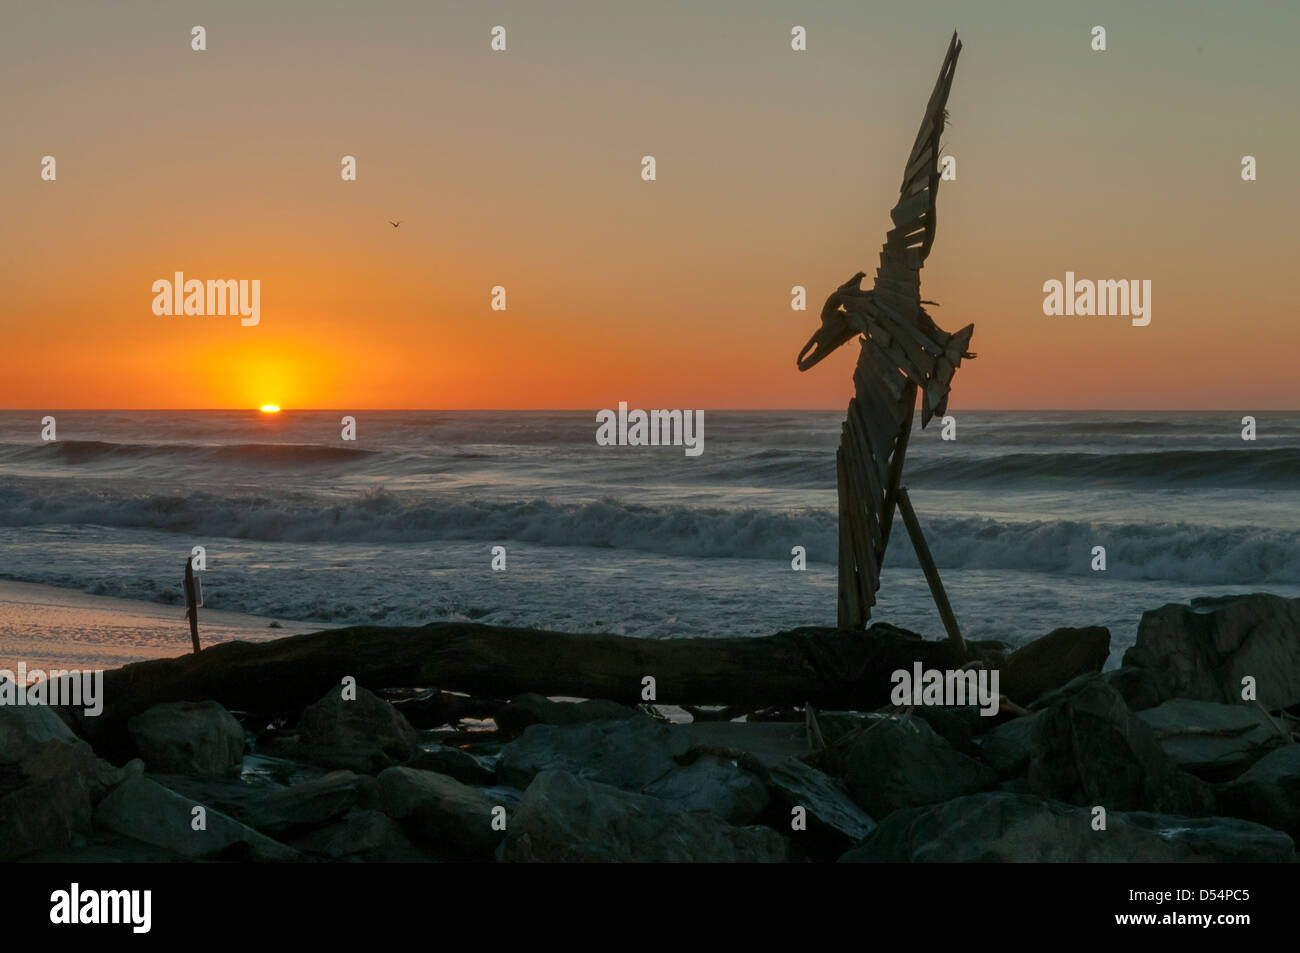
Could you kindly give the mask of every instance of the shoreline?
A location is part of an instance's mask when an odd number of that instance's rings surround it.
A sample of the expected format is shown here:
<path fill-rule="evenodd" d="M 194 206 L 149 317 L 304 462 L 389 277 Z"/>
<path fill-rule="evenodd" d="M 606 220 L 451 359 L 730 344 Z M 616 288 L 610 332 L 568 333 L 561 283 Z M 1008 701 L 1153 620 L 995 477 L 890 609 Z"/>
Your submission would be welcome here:
<path fill-rule="evenodd" d="M 184 607 L 94 594 L 42 584 L 0 579 L 0 669 L 16 671 L 19 662 L 25 662 L 29 670 L 54 668 L 111 669 L 135 662 L 187 654 L 190 644 Z M 329 628 L 319 623 L 284 620 L 236 612 L 203 609 L 200 613 L 200 638 L 204 647 L 236 640 L 258 642 Z M 272 620 L 281 624 L 271 628 Z"/>

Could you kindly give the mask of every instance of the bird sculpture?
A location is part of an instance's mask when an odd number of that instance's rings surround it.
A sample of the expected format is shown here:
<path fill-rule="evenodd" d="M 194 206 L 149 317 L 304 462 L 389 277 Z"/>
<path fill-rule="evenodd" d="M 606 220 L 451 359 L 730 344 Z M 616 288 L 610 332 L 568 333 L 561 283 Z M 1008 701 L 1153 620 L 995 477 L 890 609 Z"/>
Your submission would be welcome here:
<path fill-rule="evenodd" d="M 921 427 L 946 412 L 952 378 L 962 359 L 976 356 L 967 351 L 973 324 L 951 335 L 938 327 L 923 307 L 918 276 L 935 238 L 937 189 L 940 181 L 940 140 L 947 118 L 946 106 L 962 44 L 954 33 L 904 172 L 900 198 L 890 213 L 894 228 L 887 233 L 873 287 L 865 291 L 860 284 L 866 273 L 858 272 L 828 297 L 821 313 L 821 324 L 796 357 L 799 371 L 808 370 L 840 346 L 860 335 L 861 348 L 854 374 L 855 396 L 850 400 L 837 454 L 839 513 L 839 579 L 838 620 L 840 629 L 865 629 L 880 583 L 880 574 L 895 509 L 899 507 L 951 640 L 966 649 L 901 479 L 918 393 L 921 397 Z"/>

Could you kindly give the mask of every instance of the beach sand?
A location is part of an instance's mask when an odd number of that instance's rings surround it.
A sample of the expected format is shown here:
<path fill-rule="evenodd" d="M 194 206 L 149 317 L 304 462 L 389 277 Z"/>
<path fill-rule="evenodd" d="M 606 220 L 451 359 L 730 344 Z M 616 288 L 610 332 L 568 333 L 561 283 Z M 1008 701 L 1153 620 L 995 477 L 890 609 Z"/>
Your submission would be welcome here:
<path fill-rule="evenodd" d="M 110 668 L 145 659 L 173 657 L 192 651 L 184 607 L 108 597 L 37 584 L 0 580 L 0 668 L 16 672 L 19 662 L 25 662 L 28 670 L 55 668 Z M 202 646 L 233 640 L 262 641 L 331 627 L 317 622 L 281 621 L 282 627 L 270 628 L 270 618 L 239 613 L 199 609 L 199 632 Z"/>

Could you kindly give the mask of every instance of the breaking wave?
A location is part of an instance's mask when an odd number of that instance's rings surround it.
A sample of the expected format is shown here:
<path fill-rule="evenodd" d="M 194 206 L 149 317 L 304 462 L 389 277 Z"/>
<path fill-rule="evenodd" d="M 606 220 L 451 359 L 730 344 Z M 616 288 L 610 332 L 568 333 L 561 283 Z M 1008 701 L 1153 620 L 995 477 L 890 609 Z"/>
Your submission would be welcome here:
<path fill-rule="evenodd" d="M 0 489 L 0 527 L 94 526 L 164 531 L 187 535 L 280 542 L 414 544 L 451 540 L 517 541 L 552 547 L 598 547 L 679 557 L 789 560 L 793 545 L 805 546 L 809 559 L 830 563 L 836 559 L 836 514 L 830 509 L 779 510 L 645 505 L 613 498 L 577 503 L 532 499 L 517 502 L 413 500 L 380 490 L 343 500 L 306 494 L 226 498 L 209 494 L 124 496 L 84 490 L 54 494 L 7 486 Z M 1092 546 L 1106 546 L 1110 576 L 1211 584 L 1293 583 L 1300 578 L 1300 533 L 1249 526 L 1197 526 L 1182 522 L 1110 523 L 1085 520 L 997 520 L 980 517 L 924 518 L 927 539 L 940 568 L 1087 574 Z M 886 565 L 915 565 L 915 556 L 900 534 L 888 551 Z"/>

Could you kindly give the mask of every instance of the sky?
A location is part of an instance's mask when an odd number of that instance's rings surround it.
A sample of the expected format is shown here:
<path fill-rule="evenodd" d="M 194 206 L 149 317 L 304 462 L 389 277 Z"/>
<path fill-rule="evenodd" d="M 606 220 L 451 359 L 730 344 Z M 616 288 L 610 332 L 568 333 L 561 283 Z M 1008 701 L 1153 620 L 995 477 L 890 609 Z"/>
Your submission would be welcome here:
<path fill-rule="evenodd" d="M 801 374 L 794 363 L 828 293 L 860 269 L 873 276 L 908 153 L 953 28 L 963 38 L 944 146 L 958 174 L 939 188 L 937 238 L 921 279 L 935 321 L 950 332 L 973 321 L 975 358 L 958 370 L 949 409 L 1291 409 L 1300 407 L 1300 311 L 1291 285 L 1297 254 L 1300 3 L 1246 2 L 679 2 L 60 2 L 5 1 L 0 7 L 0 208 L 0 408 L 504 408 L 840 408 L 849 399 L 856 344 Z M 188 278 L 260 280 L 260 323 L 248 328 L 230 316 L 154 315 L 152 283 L 180 271 Z M 1076 277 L 1151 281 L 1151 324 L 1136 328 L 1126 316 L 1045 316 L 1043 283 Z M 342 156 L 356 156 L 357 181 L 341 180 Z M 807 288 L 808 311 L 791 310 L 793 286 Z M 1256 157 L 1258 180 L 1242 181 L 1242 156 Z M 793 26 L 807 29 L 807 51 L 790 49 Z M 657 180 L 642 181 L 642 156 L 655 156 Z M 495 25 L 506 27 L 506 51 L 489 49 Z M 191 50 L 192 26 L 206 28 L 206 51 Z M 1093 26 L 1105 26 L 1107 50 L 1091 50 Z M 506 288 L 506 311 L 491 310 L 493 286 Z M 41 179 L 45 155 L 55 156 L 57 179 Z"/>

